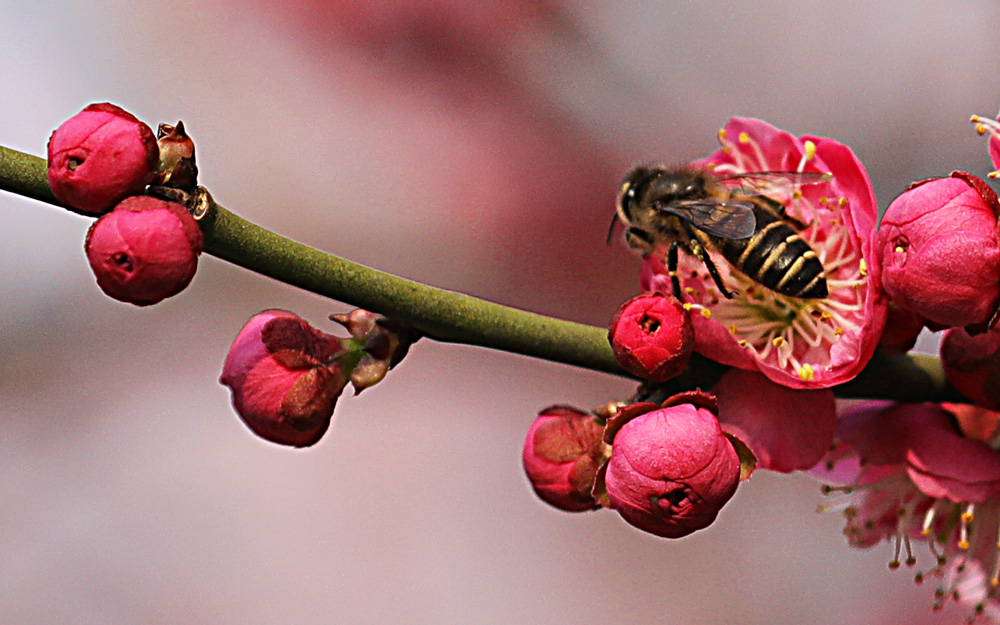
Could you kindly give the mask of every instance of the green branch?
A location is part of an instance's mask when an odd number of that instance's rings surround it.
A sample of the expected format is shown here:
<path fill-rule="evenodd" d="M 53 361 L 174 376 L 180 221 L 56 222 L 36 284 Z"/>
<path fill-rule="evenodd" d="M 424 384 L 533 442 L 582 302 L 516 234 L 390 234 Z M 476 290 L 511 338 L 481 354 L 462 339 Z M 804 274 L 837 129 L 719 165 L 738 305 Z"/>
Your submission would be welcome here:
<path fill-rule="evenodd" d="M 205 236 L 205 251 L 226 261 L 283 282 L 412 325 L 434 340 L 481 346 L 620 375 L 627 375 L 616 363 L 607 340 L 607 328 L 589 326 L 540 315 L 407 280 L 357 264 L 283 237 L 245 220 L 216 204 L 208 217 L 200 222 Z M 838 396 L 939 401 L 960 400 L 960 396 L 947 384 L 938 359 L 931 356 L 877 356 L 855 380 L 836 389 Z M 46 181 L 46 160 L 0 146 L 0 189 L 59 206 Z M 725 368 L 697 356 L 682 381 L 683 385 L 708 387 Z"/>

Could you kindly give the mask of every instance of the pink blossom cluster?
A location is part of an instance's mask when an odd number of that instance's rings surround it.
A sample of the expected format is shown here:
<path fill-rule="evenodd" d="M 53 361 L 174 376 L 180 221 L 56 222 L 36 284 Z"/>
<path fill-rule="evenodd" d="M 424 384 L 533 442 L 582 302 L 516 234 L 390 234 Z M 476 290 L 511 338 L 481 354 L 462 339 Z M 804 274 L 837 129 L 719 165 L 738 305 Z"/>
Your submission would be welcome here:
<path fill-rule="evenodd" d="M 607 419 L 566 406 L 554 406 L 541 411 L 529 431 L 523 449 L 524 468 L 535 491 L 544 501 L 565 511 L 578 512 L 606 507 L 615 510 L 631 525 L 660 537 L 678 538 L 708 526 L 735 492 L 743 472 L 738 447 L 722 430 L 714 397 L 705 393 L 693 392 L 676 395 L 661 403 L 641 402 L 622 407 Z"/>
<path fill-rule="evenodd" d="M 820 509 L 841 511 L 845 519 L 844 533 L 851 547 L 868 549 L 886 540 L 894 545 L 889 568 L 912 567 L 916 583 L 933 583 L 933 607 L 940 610 L 950 599 L 968 606 L 971 618 L 984 613 L 993 621 L 1000 619 L 1000 600 L 995 593 L 1000 581 L 1000 549 L 997 536 L 1000 529 L 1000 453 L 996 448 L 1000 413 L 969 405 L 935 404 L 898 404 L 891 402 L 868 402 L 843 414 L 838 421 L 835 448 L 812 471 L 831 485 L 825 490 L 837 498 Z"/>
<path fill-rule="evenodd" d="M 69 209 L 98 218 L 88 230 L 84 249 L 99 286 L 111 298 L 139 306 L 155 304 L 182 291 L 192 281 L 203 246 L 203 235 L 192 213 L 208 195 L 198 187 L 195 148 L 181 121 L 174 125 L 160 124 L 157 135 L 135 116 L 110 103 L 90 105 L 55 129 L 48 144 L 48 182 L 54 196 Z M 266 440 L 299 448 L 316 443 L 328 429 L 337 399 L 349 383 L 357 393 L 381 381 L 420 335 L 412 328 L 361 310 L 330 317 L 348 330 L 349 337 L 337 337 L 317 330 L 289 311 L 266 310 L 253 317 L 238 334 L 227 356 L 220 381 L 231 389 L 234 407 L 249 429 Z"/>
<path fill-rule="evenodd" d="M 731 368 L 713 388 L 713 392 L 691 391 L 660 399 L 660 391 L 642 387 L 633 402 L 605 406 L 591 413 L 565 406 L 554 406 L 541 411 L 528 431 L 522 452 L 524 469 L 538 497 L 560 509 L 574 512 L 606 508 L 616 510 L 629 524 L 660 537 L 678 538 L 709 526 L 736 491 L 738 483 L 760 468 L 781 472 L 811 469 L 832 445 L 835 422 L 835 400 L 830 389 L 796 390 L 774 383 L 759 373 Z M 756 389 L 753 398 L 745 398 L 748 387 Z"/>
<path fill-rule="evenodd" d="M 115 104 L 91 104 L 57 128 L 48 142 L 48 181 L 54 197 L 70 208 L 86 215 L 99 216 L 87 233 L 85 251 L 99 287 L 111 298 L 139 306 L 155 304 L 180 292 L 192 281 L 203 246 L 201 230 L 187 209 L 178 203 L 143 194 L 149 184 L 191 191 L 197 186 L 193 144 L 180 123 L 176 126 L 160 125 L 159 140 L 147 125 Z"/>
<path fill-rule="evenodd" d="M 907 352 L 921 328 L 944 332 L 940 344 L 941 362 L 949 381 L 971 404 L 898 404 L 890 402 L 866 402 L 842 414 L 837 422 L 834 448 L 813 471 L 822 477 L 838 500 L 822 508 L 842 511 L 846 520 L 844 532 L 851 547 L 868 548 L 887 540 L 894 546 L 889 568 L 915 567 L 914 581 L 934 584 L 933 607 L 939 609 L 952 599 L 969 608 L 969 621 L 981 616 L 1000 623 L 1000 541 L 1000 412 L 1000 333 L 996 329 L 1000 299 L 1000 201 L 984 179 L 957 170 L 948 176 L 915 182 L 888 206 L 875 239 L 883 286 L 890 300 L 889 326 L 880 340 L 885 351 Z M 990 134 L 989 151 L 995 167 L 1000 166 L 1000 123 L 973 117 L 981 134 Z"/>
<path fill-rule="evenodd" d="M 848 148 L 826 137 L 796 137 L 758 120 L 735 118 L 719 132 L 720 150 L 693 165 L 723 180 L 740 180 L 731 201 L 759 194 L 779 206 L 786 233 L 766 262 L 791 262 L 780 247 L 801 238 L 822 265 L 828 293 L 821 297 L 796 297 L 780 293 L 757 272 L 722 254 L 724 243 L 692 232 L 697 220 L 673 228 L 696 242 L 673 243 L 643 240 L 642 294 L 624 303 L 611 322 L 608 336 L 620 366 L 644 382 L 633 398 L 591 413 L 565 408 L 558 418 L 575 422 L 576 428 L 552 427 L 540 437 L 539 423 L 556 418 L 543 411 L 524 444 L 524 466 L 533 486 L 544 500 L 564 510 L 614 509 L 631 525 L 658 536 L 678 538 L 711 524 L 740 482 L 755 469 L 818 474 L 842 500 L 823 508 L 843 510 L 849 545 L 865 549 L 888 539 L 895 547 L 890 566 L 918 566 L 917 543 L 925 543 L 929 556 L 914 579 L 936 581 L 935 607 L 955 598 L 1000 621 L 1000 548 L 1000 412 L 1000 361 L 1000 331 L 995 329 L 1000 303 L 1000 202 L 984 180 L 964 172 L 915 183 L 892 202 L 878 227 L 877 206 L 865 168 Z M 876 349 L 905 354 L 923 329 L 944 330 L 940 355 L 949 380 L 972 404 L 861 403 L 839 416 L 831 387 L 850 381 L 866 366 Z M 687 385 L 684 374 L 695 353 L 730 367 L 707 392 L 676 393 Z M 990 132 L 990 153 L 1000 167 L 1000 123 L 980 121 L 982 133 Z M 799 183 L 788 188 L 754 186 L 755 176 L 766 180 L 784 176 Z M 684 216 L 677 206 L 664 205 L 664 214 Z"/>
<path fill-rule="evenodd" d="M 810 182 L 767 190 L 769 200 L 782 204 L 789 231 L 807 241 L 824 267 L 827 293 L 823 298 L 795 298 L 753 281 L 702 240 L 703 250 L 713 258 L 719 275 L 714 277 L 704 258 L 694 252 L 681 255 L 675 273 L 660 246 L 644 256 L 641 283 L 644 293 L 624 303 L 609 324 L 609 341 L 621 367 L 644 382 L 634 397 L 591 414 L 563 407 L 558 417 L 543 410 L 529 433 L 524 446 L 524 466 L 534 488 L 544 500 L 564 510 L 615 509 L 630 524 L 659 536 L 676 538 L 711 524 L 740 482 L 758 468 L 784 472 L 809 469 L 822 458 L 833 442 L 837 408 L 831 387 L 855 377 L 875 352 L 888 312 L 888 302 L 880 283 L 873 242 L 878 211 L 867 172 L 849 149 L 833 140 L 816 137 L 795 137 L 756 119 L 732 119 L 719 134 L 721 150 L 692 166 L 725 178 L 753 181 L 755 173 Z M 695 352 L 731 367 L 711 388 L 711 394 L 700 391 L 675 394 L 668 389 L 684 389 L 683 376 Z M 551 425 L 556 418 L 578 424 L 573 427 Z"/>

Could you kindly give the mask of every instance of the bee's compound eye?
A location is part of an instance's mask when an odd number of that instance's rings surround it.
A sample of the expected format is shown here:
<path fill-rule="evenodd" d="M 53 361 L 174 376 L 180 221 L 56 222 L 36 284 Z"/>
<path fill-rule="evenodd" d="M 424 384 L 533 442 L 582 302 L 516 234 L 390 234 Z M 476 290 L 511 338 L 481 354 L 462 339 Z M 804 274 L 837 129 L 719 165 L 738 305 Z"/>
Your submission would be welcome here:
<path fill-rule="evenodd" d="M 630 181 L 623 183 L 621 188 L 620 203 L 622 209 L 628 212 L 630 205 L 634 202 L 636 193 L 636 185 Z"/>

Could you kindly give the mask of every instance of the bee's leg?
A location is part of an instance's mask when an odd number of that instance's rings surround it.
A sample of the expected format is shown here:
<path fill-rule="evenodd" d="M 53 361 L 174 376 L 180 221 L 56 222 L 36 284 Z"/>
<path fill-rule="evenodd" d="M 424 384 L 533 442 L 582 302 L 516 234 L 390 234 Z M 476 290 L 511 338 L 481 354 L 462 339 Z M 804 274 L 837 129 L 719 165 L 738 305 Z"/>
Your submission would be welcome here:
<path fill-rule="evenodd" d="M 692 239 L 690 245 L 692 253 L 700 260 L 704 263 L 715 284 L 726 299 L 732 299 L 735 293 L 727 290 L 723 283 L 717 268 L 705 248 L 694 239 Z"/>
<path fill-rule="evenodd" d="M 679 301 L 683 301 L 681 287 L 678 275 L 678 264 L 679 260 L 678 253 L 680 244 L 678 240 L 673 240 L 669 246 L 667 256 L 667 264 L 668 274 L 670 278 L 674 297 Z"/>

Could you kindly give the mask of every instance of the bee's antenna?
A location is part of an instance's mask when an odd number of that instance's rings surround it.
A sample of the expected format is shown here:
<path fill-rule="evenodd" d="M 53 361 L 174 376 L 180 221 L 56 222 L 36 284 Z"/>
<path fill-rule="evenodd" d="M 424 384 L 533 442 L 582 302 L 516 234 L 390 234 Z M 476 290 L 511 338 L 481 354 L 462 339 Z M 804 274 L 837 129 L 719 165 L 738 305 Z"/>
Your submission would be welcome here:
<path fill-rule="evenodd" d="M 611 241 L 616 225 L 618 221 L 618 216 L 616 213 L 613 217 L 609 227 L 608 232 L 606 239 L 606 245 L 610 245 Z"/>

